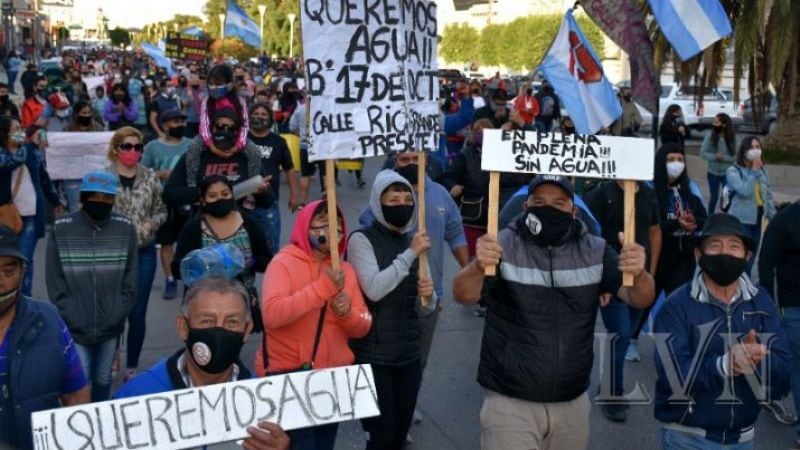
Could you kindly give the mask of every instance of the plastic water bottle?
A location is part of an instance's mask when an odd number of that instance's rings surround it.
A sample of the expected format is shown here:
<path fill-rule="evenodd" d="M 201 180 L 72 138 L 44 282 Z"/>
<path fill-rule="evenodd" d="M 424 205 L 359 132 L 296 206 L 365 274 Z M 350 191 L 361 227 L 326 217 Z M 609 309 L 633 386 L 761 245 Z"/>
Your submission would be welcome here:
<path fill-rule="evenodd" d="M 251 194 L 257 190 L 263 183 L 264 179 L 260 174 L 255 176 L 247 179 L 234 185 L 233 188 L 233 195 L 235 200 L 239 200 Z"/>
<path fill-rule="evenodd" d="M 242 251 L 237 247 L 230 243 L 223 243 L 192 251 L 184 257 L 180 264 L 180 270 L 182 278 L 185 284 L 189 286 L 204 278 L 213 277 L 221 277 L 229 279 L 235 278 L 245 267 L 245 257 Z"/>

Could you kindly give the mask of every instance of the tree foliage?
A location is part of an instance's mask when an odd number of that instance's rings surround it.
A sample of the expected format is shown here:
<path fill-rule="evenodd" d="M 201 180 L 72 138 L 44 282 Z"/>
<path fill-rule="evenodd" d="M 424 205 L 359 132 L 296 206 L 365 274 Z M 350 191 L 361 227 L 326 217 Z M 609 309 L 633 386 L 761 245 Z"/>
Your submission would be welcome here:
<path fill-rule="evenodd" d="M 466 24 L 448 26 L 444 29 L 439 50 L 442 57 L 447 63 L 468 63 L 476 61 L 485 66 L 505 66 L 513 70 L 533 69 L 541 60 L 549 48 L 563 18 L 561 15 L 534 15 L 518 18 L 507 24 L 490 24 L 480 31 Z M 579 16 L 578 21 L 584 33 L 597 53 L 602 56 L 604 49 L 604 34 L 589 18 Z"/>
<path fill-rule="evenodd" d="M 477 44 L 480 38 L 480 33 L 474 28 L 466 24 L 450 24 L 443 30 L 441 43 L 439 47 L 439 53 L 446 62 L 451 63 L 470 63 L 478 61 L 479 53 Z"/>
<path fill-rule="evenodd" d="M 111 42 L 112 46 L 119 47 L 124 47 L 130 44 L 130 34 L 127 29 L 116 27 L 108 32 L 109 38 Z"/>

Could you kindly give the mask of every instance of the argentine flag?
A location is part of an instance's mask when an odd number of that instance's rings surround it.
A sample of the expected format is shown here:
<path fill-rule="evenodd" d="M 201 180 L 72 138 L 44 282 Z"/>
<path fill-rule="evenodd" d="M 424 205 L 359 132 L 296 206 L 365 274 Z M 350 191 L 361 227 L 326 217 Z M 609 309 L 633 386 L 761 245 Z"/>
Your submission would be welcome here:
<path fill-rule="evenodd" d="M 553 87 L 575 125 L 577 132 L 581 134 L 594 134 L 620 117 L 622 113 L 621 105 L 611 85 L 603 74 L 602 64 L 572 15 L 572 10 L 567 10 L 558 32 L 550 48 L 538 68 Z"/>
<path fill-rule="evenodd" d="M 649 0 L 649 4 L 661 31 L 683 61 L 693 57 L 717 41 L 731 34 L 732 30 L 731 24 L 723 7 L 718 0 Z"/>
<path fill-rule="evenodd" d="M 166 69 L 168 74 L 170 77 L 174 76 L 175 72 L 172 66 L 171 60 L 165 55 L 164 50 L 159 47 L 149 43 L 142 43 L 142 48 L 145 54 L 154 60 L 154 61 L 158 67 L 162 67 Z"/>
<path fill-rule="evenodd" d="M 225 27 L 224 31 L 226 37 L 230 37 L 235 36 L 240 38 L 244 42 L 254 47 L 260 48 L 261 43 L 259 26 L 248 16 L 246 12 L 239 7 L 235 0 L 228 0 L 225 21 Z"/>

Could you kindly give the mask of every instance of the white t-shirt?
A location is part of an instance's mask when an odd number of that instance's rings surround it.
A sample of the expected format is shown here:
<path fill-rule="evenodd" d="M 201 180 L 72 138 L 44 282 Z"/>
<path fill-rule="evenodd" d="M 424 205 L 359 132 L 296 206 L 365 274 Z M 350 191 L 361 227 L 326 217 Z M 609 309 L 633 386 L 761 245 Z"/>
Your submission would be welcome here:
<path fill-rule="evenodd" d="M 13 171 L 11 183 L 12 194 L 18 177 L 22 176 L 20 187 L 17 195 L 13 198 L 13 202 L 22 217 L 35 216 L 37 203 L 35 190 L 27 167 L 23 164 Z"/>

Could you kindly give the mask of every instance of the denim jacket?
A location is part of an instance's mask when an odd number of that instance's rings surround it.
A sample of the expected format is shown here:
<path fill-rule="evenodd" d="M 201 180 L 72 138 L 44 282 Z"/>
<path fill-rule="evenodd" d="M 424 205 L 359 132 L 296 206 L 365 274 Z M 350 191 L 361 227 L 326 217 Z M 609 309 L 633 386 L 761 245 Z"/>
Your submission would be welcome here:
<path fill-rule="evenodd" d="M 757 209 L 755 193 L 755 184 L 760 183 L 764 215 L 766 219 L 771 220 L 775 213 L 775 209 L 771 189 L 771 184 L 767 170 L 763 167 L 757 171 L 736 165 L 727 168 L 726 177 L 726 184 L 734 193 L 728 213 L 737 217 L 745 225 L 756 225 L 757 217 Z"/>

